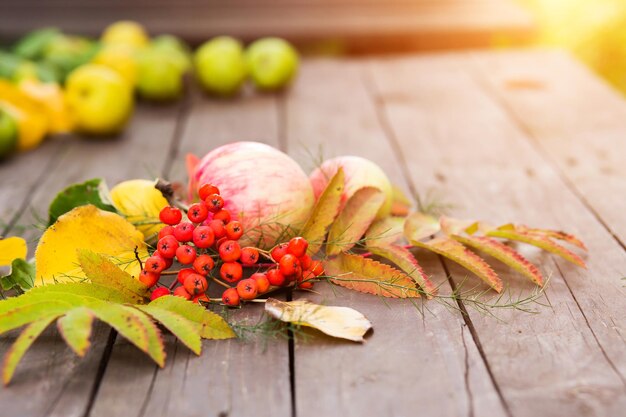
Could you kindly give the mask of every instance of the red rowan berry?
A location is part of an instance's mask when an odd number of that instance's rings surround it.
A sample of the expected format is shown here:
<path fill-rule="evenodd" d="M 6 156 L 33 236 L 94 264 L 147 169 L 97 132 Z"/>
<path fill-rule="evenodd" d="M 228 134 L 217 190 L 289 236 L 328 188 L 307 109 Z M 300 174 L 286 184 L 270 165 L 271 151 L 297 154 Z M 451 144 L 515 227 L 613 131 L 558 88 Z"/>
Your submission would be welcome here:
<path fill-rule="evenodd" d="M 297 257 L 291 254 L 286 254 L 280 259 L 279 264 L 280 271 L 286 276 L 291 276 L 295 275 L 300 267 L 300 263 Z"/>
<path fill-rule="evenodd" d="M 179 271 L 177 275 L 177 280 L 180 284 L 184 284 L 184 282 L 187 276 L 191 274 L 196 273 L 195 269 L 191 268 L 184 268 Z"/>
<path fill-rule="evenodd" d="M 179 286 L 173 291 L 173 295 L 181 297 L 187 300 L 190 300 L 192 296 L 187 291 L 183 286 Z"/>
<path fill-rule="evenodd" d="M 233 262 L 239 260 L 241 254 L 241 250 L 240 246 L 237 241 L 231 240 L 227 240 L 220 244 L 219 249 L 219 254 L 221 259 L 225 262 Z"/>
<path fill-rule="evenodd" d="M 219 250 L 219 248 L 222 244 L 223 243 L 229 239 L 225 236 L 216 241 L 215 246 L 216 249 Z"/>
<path fill-rule="evenodd" d="M 324 268 L 321 262 L 319 261 L 313 261 L 313 262 L 310 268 L 309 269 L 313 272 L 315 276 L 319 276 L 324 274 Z"/>
<path fill-rule="evenodd" d="M 158 235 L 158 239 L 161 239 L 166 236 L 173 235 L 174 231 L 174 227 L 169 225 L 166 225 L 168 226 L 164 226 L 159 232 Z"/>
<path fill-rule="evenodd" d="M 194 248 L 188 245 L 180 245 L 176 250 L 176 257 L 179 263 L 186 265 L 193 263 L 197 256 L 196 251 Z"/>
<path fill-rule="evenodd" d="M 207 197 L 204 201 L 206 203 L 208 210 L 212 212 L 212 213 L 216 213 L 222 209 L 224 205 L 224 199 L 218 194 L 212 194 Z"/>
<path fill-rule="evenodd" d="M 178 240 L 173 236 L 169 235 L 158 240 L 157 246 L 157 251 L 162 257 L 166 259 L 170 259 L 174 257 L 176 253 L 176 249 L 178 248 L 179 244 Z"/>
<path fill-rule="evenodd" d="M 175 207 L 167 206 L 160 211 L 159 216 L 160 221 L 168 225 L 175 225 L 179 223 L 182 219 L 182 213 L 179 209 Z"/>
<path fill-rule="evenodd" d="M 281 243 L 273 248 L 270 253 L 272 258 L 275 262 L 279 262 L 282 257 L 286 254 L 287 254 L 288 244 L 289 243 Z"/>
<path fill-rule="evenodd" d="M 257 296 L 258 292 L 258 285 L 254 279 L 248 278 L 249 279 L 244 279 L 240 281 L 237 285 L 237 292 L 240 298 L 244 300 L 252 300 Z"/>
<path fill-rule="evenodd" d="M 156 273 L 159 274 L 166 268 L 166 264 L 165 260 L 161 257 L 157 255 L 153 255 L 147 259 L 144 265 L 144 269 L 148 272 Z"/>
<path fill-rule="evenodd" d="M 242 264 L 246 266 L 251 266 L 257 263 L 259 259 L 259 253 L 257 249 L 252 247 L 246 247 L 241 249 L 241 254 L 240 259 Z"/>
<path fill-rule="evenodd" d="M 258 290 L 258 293 L 261 294 L 267 292 L 270 286 L 270 283 L 266 274 L 264 273 L 255 273 L 250 276 L 250 279 L 252 279 L 256 282 Z"/>
<path fill-rule="evenodd" d="M 192 295 L 196 295 L 205 293 L 208 287 L 208 283 L 205 277 L 199 274 L 193 273 L 195 274 L 190 274 L 186 277 L 183 285 L 185 289 L 188 293 Z"/>
<path fill-rule="evenodd" d="M 187 215 L 190 221 L 194 223 L 200 223 L 207 219 L 209 211 L 205 204 L 202 202 L 200 203 L 195 203 L 190 206 L 188 210 Z"/>
<path fill-rule="evenodd" d="M 192 237 L 193 242 L 197 248 L 207 248 L 211 247 L 214 243 L 215 239 L 215 235 L 213 229 L 208 226 L 198 226 L 193 230 Z"/>
<path fill-rule="evenodd" d="M 240 297 L 236 289 L 234 288 L 229 288 L 224 291 L 222 297 L 222 301 L 225 305 L 230 306 L 238 306 L 240 303 Z"/>
<path fill-rule="evenodd" d="M 163 296 L 170 295 L 170 291 L 168 288 L 164 287 L 157 287 L 159 288 L 155 288 L 151 293 L 151 297 L 150 295 L 151 300 L 154 300 Z"/>
<path fill-rule="evenodd" d="M 193 236 L 194 225 L 189 222 L 180 222 L 175 228 L 174 233 L 174 237 L 180 242 L 187 242 L 192 240 Z"/>
<path fill-rule="evenodd" d="M 160 278 L 160 274 L 158 273 L 151 272 L 147 271 L 145 269 L 141 271 L 139 278 L 140 282 L 141 282 L 148 287 L 153 287 L 158 282 Z"/>
<path fill-rule="evenodd" d="M 315 283 L 311 281 L 307 281 L 299 284 L 298 287 L 302 289 L 309 289 L 313 288 L 314 284 Z"/>
<path fill-rule="evenodd" d="M 208 255 L 204 254 L 197 257 L 193 263 L 193 267 L 197 273 L 205 276 L 209 275 L 212 269 L 214 268 L 215 264 L 214 260 Z"/>
<path fill-rule="evenodd" d="M 222 209 L 214 214 L 213 217 L 214 220 L 221 220 L 226 224 L 230 222 L 231 220 L 231 215 L 229 211 L 225 209 Z"/>
<path fill-rule="evenodd" d="M 282 286 L 285 284 L 286 280 L 285 276 L 281 273 L 279 269 L 274 268 L 267 271 L 267 277 L 270 284 L 274 286 Z"/>
<path fill-rule="evenodd" d="M 214 185 L 209 183 L 206 183 L 201 185 L 198 191 L 199 198 L 203 201 L 209 196 L 213 194 L 220 194 L 220 192 L 219 188 Z"/>
<path fill-rule="evenodd" d="M 310 270 L 304 270 L 301 275 L 298 279 L 298 282 L 302 283 L 303 282 L 314 279 L 316 277 L 314 273 Z"/>
<path fill-rule="evenodd" d="M 223 221 L 214 219 L 209 222 L 208 226 L 213 230 L 215 239 L 219 239 L 223 237 L 225 237 L 226 233 Z"/>
<path fill-rule="evenodd" d="M 305 270 L 310 269 L 313 263 L 313 262 L 312 258 L 308 255 L 305 254 L 304 256 L 300 257 L 299 258 L 300 263 L 303 270 Z"/>
<path fill-rule="evenodd" d="M 308 242 L 304 238 L 300 237 L 293 237 L 288 243 L 288 253 L 292 254 L 299 258 L 305 255 L 308 247 Z"/>
<path fill-rule="evenodd" d="M 243 227 L 239 221 L 230 221 L 225 227 L 226 232 L 226 236 L 231 240 L 239 240 L 243 234 L 244 232 Z"/>
<path fill-rule="evenodd" d="M 201 302 L 208 303 L 210 302 L 210 299 L 205 294 L 201 294 L 196 296 L 192 298 L 193 303 L 198 304 Z"/>
<path fill-rule="evenodd" d="M 220 275 L 224 280 L 232 283 L 240 280 L 243 274 L 243 270 L 241 264 L 237 262 L 224 262 L 220 268 Z"/>

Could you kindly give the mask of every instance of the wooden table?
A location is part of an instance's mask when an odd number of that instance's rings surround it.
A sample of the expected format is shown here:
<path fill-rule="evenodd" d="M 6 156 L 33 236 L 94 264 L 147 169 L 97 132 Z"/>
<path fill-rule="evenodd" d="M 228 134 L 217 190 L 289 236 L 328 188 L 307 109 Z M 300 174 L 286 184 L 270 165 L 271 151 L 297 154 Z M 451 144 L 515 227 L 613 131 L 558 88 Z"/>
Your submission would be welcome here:
<path fill-rule="evenodd" d="M 184 179 L 183 156 L 188 152 L 202 154 L 221 144 L 238 140 L 259 140 L 283 149 L 310 169 L 320 148 L 326 156 L 358 154 L 378 162 L 395 182 L 415 196 L 433 189 L 454 207 L 452 215 L 500 222 L 513 221 L 570 231 L 582 237 L 590 248 L 587 271 L 552 257 L 533 251 L 526 252 L 552 278 L 538 315 L 509 310 L 495 311 L 500 320 L 481 314 L 469 305 L 460 305 L 466 316 L 435 301 L 419 302 L 423 315 L 411 303 L 374 297 L 344 290 L 334 292 L 321 284 L 315 300 L 357 308 L 373 321 L 374 331 L 363 346 L 319 336 L 294 343 L 285 340 L 205 342 L 201 358 L 169 339 L 167 367 L 160 371 L 144 355 L 101 325 L 96 329 L 90 353 L 81 361 L 64 345 L 53 327 L 27 354 L 10 387 L 0 389 L 1 417 L 52 416 L 299 416 L 623 416 L 626 405 L 626 216 L 626 101 L 565 53 L 545 51 L 510 51 L 354 60 L 306 60 L 295 87 L 285 96 L 246 94 L 235 100 L 211 100 L 194 93 L 186 101 L 164 107 L 140 105 L 127 132 L 116 141 L 50 141 L 37 150 L 0 165 L 0 218 L 7 223 L 1 234 L 17 233 L 45 210 L 54 193 L 68 183 L 104 176 L 110 185 L 127 178 L 161 176 Z M 467 272 L 428 253 L 417 252 L 418 259 L 445 291 L 449 290 L 448 274 L 457 285 Z M 532 284 L 504 272 L 512 294 L 532 292 Z M 254 321 L 261 311 L 245 309 L 238 317 Z M 0 351 L 6 351 L 11 339 L 1 338 Z"/>

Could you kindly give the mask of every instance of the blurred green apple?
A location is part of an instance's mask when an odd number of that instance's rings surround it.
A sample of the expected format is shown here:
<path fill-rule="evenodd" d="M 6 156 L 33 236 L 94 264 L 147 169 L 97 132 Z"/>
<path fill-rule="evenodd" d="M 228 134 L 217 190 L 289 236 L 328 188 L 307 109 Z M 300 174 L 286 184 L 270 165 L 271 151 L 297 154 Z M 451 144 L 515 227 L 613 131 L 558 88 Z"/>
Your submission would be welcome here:
<path fill-rule="evenodd" d="M 1 109 L 0 110 L 0 160 L 15 151 L 18 143 L 18 127 L 16 121 L 8 113 Z"/>
<path fill-rule="evenodd" d="M 246 66 L 243 51 L 243 47 L 239 41 L 231 37 L 221 36 L 206 42 L 196 51 L 194 58 L 196 77 L 205 90 L 209 92 L 221 95 L 233 95 L 238 91 L 245 80 L 246 76 Z"/>
<path fill-rule="evenodd" d="M 184 71 L 168 51 L 154 48 L 148 48 L 138 55 L 137 80 L 136 87 L 138 92 L 142 97 L 150 100 L 165 101 L 175 99 L 181 95 L 184 87 Z"/>
<path fill-rule="evenodd" d="M 246 60 L 250 76 L 257 88 L 264 90 L 270 90 L 279 89 L 289 84 L 297 72 L 299 64 L 298 54 L 293 46 L 285 40 L 278 38 L 263 38 L 252 43 L 246 50 Z"/>
<path fill-rule="evenodd" d="M 151 43 L 151 47 L 155 49 L 168 52 L 170 56 L 185 73 L 192 68 L 191 53 L 189 47 L 185 42 L 176 36 L 166 34 L 164 35 L 160 35 L 154 38 Z"/>
<path fill-rule="evenodd" d="M 94 135 L 108 135 L 120 132 L 123 128 L 131 115 L 134 105 L 132 87 L 115 71 L 105 66 L 94 64 L 88 64 L 78 68 L 69 75 L 66 84 L 66 95 L 67 103 L 76 126 L 79 131 Z"/>

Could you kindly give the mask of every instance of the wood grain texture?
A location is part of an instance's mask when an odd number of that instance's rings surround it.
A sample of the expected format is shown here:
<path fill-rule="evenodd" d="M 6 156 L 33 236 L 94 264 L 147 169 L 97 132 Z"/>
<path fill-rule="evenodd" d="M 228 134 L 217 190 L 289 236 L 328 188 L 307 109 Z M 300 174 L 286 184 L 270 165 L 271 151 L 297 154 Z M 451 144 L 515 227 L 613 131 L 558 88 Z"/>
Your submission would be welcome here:
<path fill-rule="evenodd" d="M 294 296 L 334 305 L 350 306 L 361 312 L 373 322 L 374 330 L 363 346 L 320 336 L 296 343 L 294 360 L 296 399 L 297 416 L 340 415 L 344 416 L 383 415 L 410 415 L 418 412 L 431 416 L 460 415 L 506 415 L 471 336 L 458 311 L 449 310 L 437 301 L 418 301 L 383 300 L 376 297 L 326 285 L 319 285 L 315 289 L 319 294 L 298 293 Z M 372 159 L 383 167 L 393 181 L 406 189 L 407 185 L 403 177 L 401 168 L 379 123 L 375 106 L 366 89 L 365 73 L 361 62 L 320 60 L 307 62 L 285 103 L 285 132 L 289 151 L 303 166 L 311 168 L 315 158 L 310 157 L 321 147 L 324 157 L 354 154 Z M 441 286 L 442 295 L 449 292 L 444 272 L 437 258 L 430 254 L 419 258 L 424 268 Z"/>
<path fill-rule="evenodd" d="M 161 370 L 147 357 L 125 341 L 118 339 L 115 346 L 91 413 L 92 417 L 116 415 L 135 416 L 166 416 L 175 415 L 181 417 L 210 416 L 291 416 L 291 404 L 288 343 L 285 339 L 266 340 L 260 335 L 249 340 L 203 341 L 203 356 L 197 357 L 182 345 L 168 337 L 168 357 L 165 369 Z M 192 94 L 190 108 L 180 133 L 169 178 L 185 182 L 187 177 L 184 165 L 184 154 L 193 153 L 200 157 L 222 144 L 241 140 L 257 140 L 279 147 L 276 98 L 270 95 L 258 95 L 247 89 L 240 97 L 229 99 L 217 99 L 207 97 L 196 89 Z M 262 308 L 248 306 L 233 316 L 234 320 L 254 324 L 262 315 Z"/>
<path fill-rule="evenodd" d="M 27 209 L 22 212 L 18 223 L 29 224 L 38 223 L 37 217 L 47 218 L 47 207 L 57 192 L 69 184 L 95 177 L 103 177 L 112 185 L 122 180 L 134 178 L 153 178 L 161 169 L 167 157 L 161 147 L 168 148 L 178 116 L 178 106 L 166 107 L 155 107 L 145 105 L 138 108 L 129 127 L 122 136 L 113 141 L 103 139 L 81 140 L 73 138 L 59 151 L 50 146 L 45 146 L 17 158 L 15 164 L 25 163 L 34 158 L 45 160 L 60 152 L 54 168 L 38 179 L 38 187 L 32 190 L 32 198 Z M 26 416 L 54 416 L 67 417 L 84 415 L 90 405 L 100 367 L 106 365 L 106 348 L 112 341 L 109 327 L 96 323 L 91 340 L 92 345 L 86 358 L 78 358 L 64 343 L 52 325 L 31 348 L 17 369 L 14 382 L 8 387 L 0 390 L 1 413 L 3 417 Z M 29 241 L 34 242 L 41 232 L 36 229 L 29 229 L 26 234 Z M 11 339 L 3 339 L 0 348 L 1 356 L 9 348 Z M 36 165 L 31 167 L 33 174 L 37 174 Z"/>
<path fill-rule="evenodd" d="M 626 267 L 626 254 L 594 216 L 560 178 L 553 166 L 537 151 L 528 138 L 477 80 L 477 75 L 469 69 L 467 55 L 450 55 L 375 62 L 372 68 L 379 95 L 398 144 L 398 152 L 412 156 L 406 160 L 412 177 L 419 188 L 437 187 L 457 205 L 453 215 L 458 217 L 486 219 L 493 223 L 512 221 L 567 230 L 580 236 L 589 244 L 588 271 L 583 270 L 524 247 L 519 248 L 553 278 L 547 294 L 551 307 L 539 308 L 541 315 L 527 315 L 514 311 L 501 311 L 504 324 L 470 310 L 471 321 L 490 369 L 512 415 L 517 416 L 545 415 L 617 415 L 626 402 L 624 371 L 624 289 L 620 280 Z M 512 274 L 505 274 L 512 293 L 529 292 L 533 285 Z M 446 261 L 446 265 L 458 283 L 468 274 Z"/>

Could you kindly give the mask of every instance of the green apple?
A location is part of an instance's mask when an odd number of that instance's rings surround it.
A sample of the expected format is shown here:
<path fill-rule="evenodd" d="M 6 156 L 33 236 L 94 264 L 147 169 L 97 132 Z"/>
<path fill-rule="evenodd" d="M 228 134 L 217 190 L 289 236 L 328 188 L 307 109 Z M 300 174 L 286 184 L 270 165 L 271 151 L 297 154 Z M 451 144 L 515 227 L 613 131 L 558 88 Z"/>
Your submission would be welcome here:
<path fill-rule="evenodd" d="M 279 89 L 289 84 L 297 72 L 299 63 L 298 55 L 294 47 L 283 39 L 270 37 L 257 40 L 250 45 L 246 52 L 246 60 L 249 73 L 253 81 L 258 88 L 264 90 L 270 90 Z"/>
<path fill-rule="evenodd" d="M 192 66 L 190 49 L 184 41 L 174 35 L 160 35 L 154 38 L 151 43 L 151 47 L 155 49 L 167 52 L 170 56 L 181 68 L 185 72 L 189 71 Z"/>
<path fill-rule="evenodd" d="M 121 44 L 139 49 L 148 45 L 149 41 L 148 35 L 144 27 L 139 23 L 132 21 L 118 21 L 108 26 L 104 31 L 101 37 L 102 44 Z"/>
<path fill-rule="evenodd" d="M 242 44 L 237 40 L 231 37 L 221 36 L 206 42 L 195 53 L 194 60 L 196 76 L 201 85 L 209 92 L 221 95 L 233 95 L 239 90 L 246 78 L 246 66 L 244 57 Z"/>
<path fill-rule="evenodd" d="M 153 48 L 146 49 L 138 56 L 137 77 L 136 87 L 139 94 L 146 99 L 161 101 L 171 100 L 179 97 L 182 93 L 184 85 L 184 71 L 172 56 L 166 51 Z"/>
<path fill-rule="evenodd" d="M 77 129 L 82 132 L 94 135 L 108 135 L 120 132 L 124 127 L 132 113 L 134 105 L 132 87 L 115 71 L 105 66 L 94 64 L 88 64 L 78 68 L 69 75 L 66 84 L 66 97 L 68 106 Z"/>
<path fill-rule="evenodd" d="M 0 110 L 0 160 L 12 153 L 16 149 L 18 142 L 18 135 L 19 133 L 17 123 L 8 113 L 1 109 Z"/>

